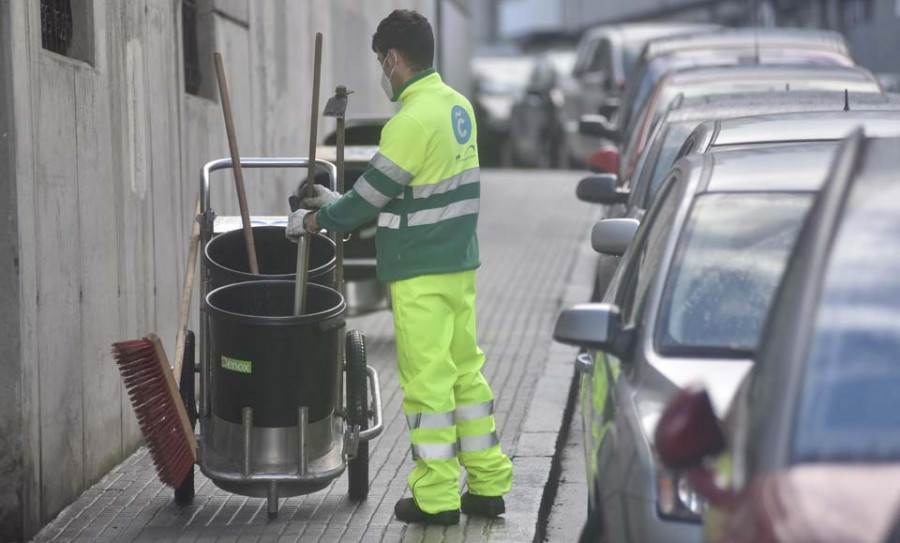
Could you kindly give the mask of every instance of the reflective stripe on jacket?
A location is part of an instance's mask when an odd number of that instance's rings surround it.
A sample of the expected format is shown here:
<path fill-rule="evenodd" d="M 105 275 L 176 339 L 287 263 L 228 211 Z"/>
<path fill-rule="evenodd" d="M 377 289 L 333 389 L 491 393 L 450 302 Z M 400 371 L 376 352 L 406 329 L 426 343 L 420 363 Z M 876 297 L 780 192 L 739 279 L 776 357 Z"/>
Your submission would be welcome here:
<path fill-rule="evenodd" d="M 317 218 L 321 226 L 337 232 L 347 232 L 377 217 L 376 247 L 378 276 L 381 281 L 388 282 L 429 274 L 450 273 L 477 268 L 480 264 L 476 230 L 480 201 L 480 180 L 476 127 L 472 107 L 466 98 L 443 82 L 433 68 L 417 75 L 398 92 L 398 101 L 403 102 L 402 108 L 383 128 L 378 152 L 354 186 L 338 201 L 322 208 Z"/>

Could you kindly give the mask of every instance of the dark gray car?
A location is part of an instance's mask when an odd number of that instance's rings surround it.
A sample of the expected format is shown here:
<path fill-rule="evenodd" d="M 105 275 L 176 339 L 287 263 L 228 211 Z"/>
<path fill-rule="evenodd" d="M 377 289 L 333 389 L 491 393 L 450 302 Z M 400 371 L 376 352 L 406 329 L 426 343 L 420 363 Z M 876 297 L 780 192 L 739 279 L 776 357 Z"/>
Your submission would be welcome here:
<path fill-rule="evenodd" d="M 615 128 L 609 136 L 620 140 L 622 135 L 630 133 L 636 113 L 641 111 L 658 81 L 668 73 L 694 66 L 723 66 L 744 64 L 785 65 L 850 66 L 855 65 L 845 41 L 837 32 L 803 29 L 732 29 L 707 34 L 661 39 L 648 43 L 627 83 Z"/>
<path fill-rule="evenodd" d="M 651 437 L 665 400 L 684 385 L 698 381 L 707 385 L 716 407 L 724 411 L 748 371 L 772 296 L 816 190 L 825 179 L 836 143 L 709 153 L 680 160 L 672 169 L 628 247 L 603 301 L 564 311 L 556 324 L 555 339 L 587 349 L 579 358 L 578 368 L 582 371 L 582 411 L 592 519 L 603 518 L 602 531 L 614 542 L 666 541 L 673 542 L 700 540 L 700 516 L 707 505 L 682 476 L 659 466 Z M 593 244 L 608 251 L 623 248 L 625 226 L 637 224 L 633 219 L 607 219 L 594 228 Z"/>
<path fill-rule="evenodd" d="M 876 93 L 884 92 L 881 85 L 872 73 L 861 67 L 827 66 L 796 66 L 750 65 L 749 66 L 697 67 L 671 72 L 659 81 L 643 109 L 636 118 L 633 128 L 624 144 L 621 157 L 623 177 L 630 177 L 640 153 L 645 148 L 650 132 L 674 100 L 726 94 L 791 91 L 846 91 L 855 94 L 863 92 Z"/>

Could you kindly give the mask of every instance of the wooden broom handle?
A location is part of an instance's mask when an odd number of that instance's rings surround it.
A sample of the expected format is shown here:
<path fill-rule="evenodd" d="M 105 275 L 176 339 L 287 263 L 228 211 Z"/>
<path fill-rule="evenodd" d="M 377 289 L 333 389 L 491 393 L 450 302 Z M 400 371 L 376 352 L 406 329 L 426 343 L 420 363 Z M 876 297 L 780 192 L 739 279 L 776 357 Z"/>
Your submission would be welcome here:
<path fill-rule="evenodd" d="M 313 92 L 310 121 L 310 128 L 309 151 L 308 158 L 309 162 L 307 180 L 301 193 L 309 195 L 315 182 L 317 138 L 318 113 L 320 97 L 321 64 L 323 35 L 318 31 L 315 38 L 314 69 Z"/>
<path fill-rule="evenodd" d="M 192 221 L 192 225 L 189 246 L 189 251 L 186 263 L 185 279 L 183 286 L 177 335 L 173 373 L 176 379 L 180 378 L 184 357 L 187 323 L 190 312 L 192 293 L 196 263 L 196 257 L 199 249 L 200 225 L 198 219 L 200 212 L 200 197 L 198 193 L 197 200 Z"/>
<path fill-rule="evenodd" d="M 259 271 L 254 239 L 250 222 L 243 176 L 233 118 L 224 67 L 221 55 L 216 51 L 214 58 L 221 102 L 225 121 L 226 131 L 232 163 L 240 210 L 245 241 L 247 249 L 250 270 L 254 275 L 258 275 Z"/>

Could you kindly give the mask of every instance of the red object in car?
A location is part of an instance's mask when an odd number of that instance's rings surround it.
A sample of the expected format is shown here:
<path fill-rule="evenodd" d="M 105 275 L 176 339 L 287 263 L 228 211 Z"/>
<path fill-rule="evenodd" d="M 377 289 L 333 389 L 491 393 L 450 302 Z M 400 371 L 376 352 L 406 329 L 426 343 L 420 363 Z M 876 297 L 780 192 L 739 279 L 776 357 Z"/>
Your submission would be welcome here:
<path fill-rule="evenodd" d="M 596 173 L 618 174 L 619 168 L 619 152 L 617 148 L 609 146 L 601 148 L 593 153 L 588 160 L 588 166 L 590 170 Z"/>
<path fill-rule="evenodd" d="M 717 454 L 724 449 L 724 438 L 717 418 L 713 410 L 710 399 L 705 389 L 690 387 L 678 393 L 672 400 L 661 416 L 656 428 L 654 442 L 661 459 L 666 466 L 675 469 L 684 469 L 699 466 L 704 458 Z"/>

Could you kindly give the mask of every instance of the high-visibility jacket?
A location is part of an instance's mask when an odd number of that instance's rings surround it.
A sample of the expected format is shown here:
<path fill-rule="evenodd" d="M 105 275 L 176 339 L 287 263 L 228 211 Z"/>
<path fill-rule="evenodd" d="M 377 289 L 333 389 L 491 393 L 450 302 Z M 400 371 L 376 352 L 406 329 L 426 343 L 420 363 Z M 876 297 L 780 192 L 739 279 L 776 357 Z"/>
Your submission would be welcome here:
<path fill-rule="evenodd" d="M 393 100 L 403 102 L 402 108 L 383 128 L 378 152 L 353 187 L 340 200 L 322 208 L 316 217 L 319 225 L 332 231 L 347 232 L 377 217 L 376 249 L 378 278 L 385 283 L 422 275 L 458 272 L 477 268 L 480 264 L 476 230 L 480 201 L 480 181 L 476 126 L 472 107 L 466 98 L 443 82 L 433 68 L 418 74 L 397 92 Z"/>

